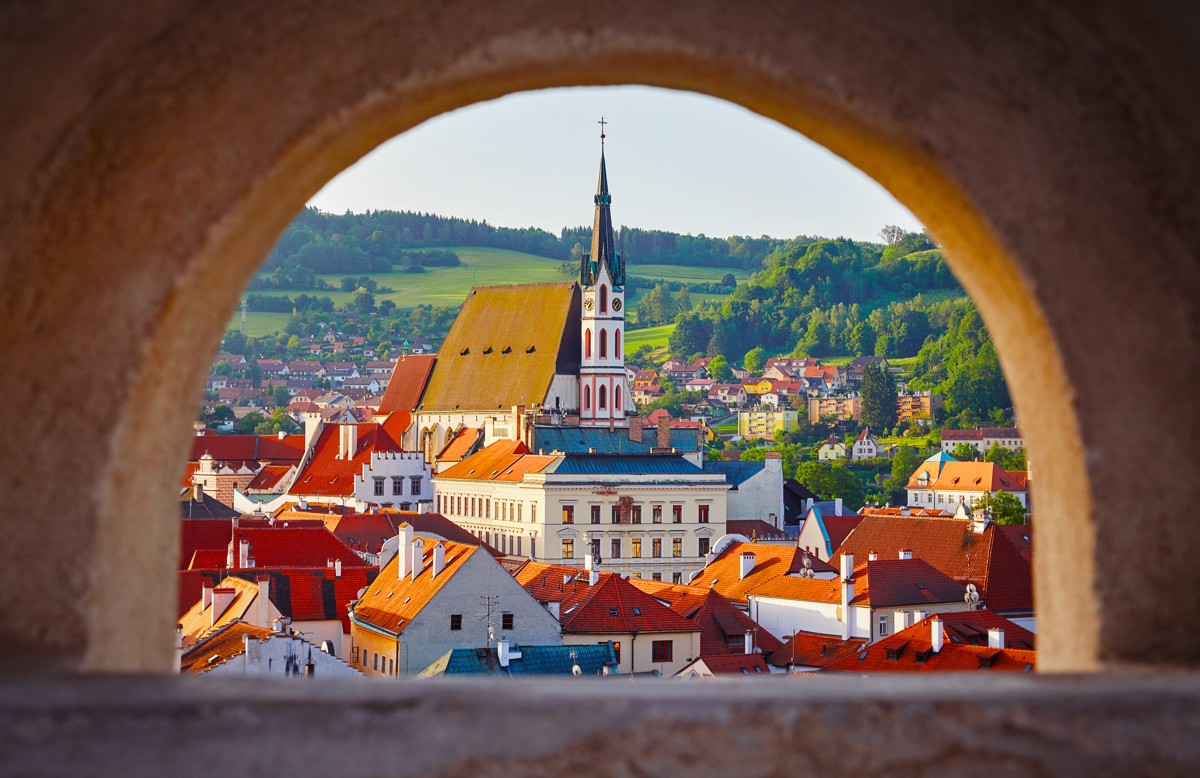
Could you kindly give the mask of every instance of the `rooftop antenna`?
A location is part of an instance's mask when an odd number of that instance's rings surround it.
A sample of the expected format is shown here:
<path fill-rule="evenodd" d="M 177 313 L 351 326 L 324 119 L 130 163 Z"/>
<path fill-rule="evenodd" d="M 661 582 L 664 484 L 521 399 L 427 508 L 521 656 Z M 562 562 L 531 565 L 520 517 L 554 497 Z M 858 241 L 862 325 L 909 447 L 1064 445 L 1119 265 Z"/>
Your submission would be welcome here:
<path fill-rule="evenodd" d="M 240 321 L 242 334 L 246 334 L 247 305 L 247 301 L 244 296 L 241 305 L 241 317 Z"/>

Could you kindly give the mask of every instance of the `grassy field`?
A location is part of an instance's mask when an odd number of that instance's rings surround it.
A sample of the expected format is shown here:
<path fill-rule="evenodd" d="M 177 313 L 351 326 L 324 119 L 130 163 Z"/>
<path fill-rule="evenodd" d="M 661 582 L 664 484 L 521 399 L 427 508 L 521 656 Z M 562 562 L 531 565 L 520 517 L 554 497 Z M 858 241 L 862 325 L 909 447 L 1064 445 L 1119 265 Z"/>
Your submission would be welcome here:
<path fill-rule="evenodd" d="M 665 347 L 669 338 L 675 327 L 674 323 L 670 324 L 627 331 L 625 338 L 625 347 L 627 353 L 647 345 L 655 349 Z"/>
<path fill-rule="evenodd" d="M 683 266 L 677 265 L 645 264 L 634 264 L 627 265 L 627 273 L 631 276 L 689 283 L 702 282 L 718 282 L 728 273 L 733 273 L 739 284 L 749 278 L 750 272 L 739 269 Z"/>
<path fill-rule="evenodd" d="M 283 331 L 291 315 L 287 313 L 259 312 L 248 312 L 246 334 L 251 337 L 260 337 Z M 231 330 L 239 330 L 241 326 L 241 317 L 240 312 L 232 316 L 227 328 Z"/>

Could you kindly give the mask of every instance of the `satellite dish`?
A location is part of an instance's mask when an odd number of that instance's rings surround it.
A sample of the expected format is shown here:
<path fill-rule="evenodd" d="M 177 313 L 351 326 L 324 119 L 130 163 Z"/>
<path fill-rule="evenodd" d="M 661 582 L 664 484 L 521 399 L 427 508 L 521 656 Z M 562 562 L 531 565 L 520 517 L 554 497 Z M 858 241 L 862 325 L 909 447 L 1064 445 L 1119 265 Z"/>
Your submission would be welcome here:
<path fill-rule="evenodd" d="M 973 583 L 968 583 L 966 586 L 966 592 L 964 596 L 964 600 L 971 610 L 977 609 L 980 599 L 977 588 Z"/>
<path fill-rule="evenodd" d="M 572 675 L 575 677 L 580 677 L 582 674 L 582 669 L 578 664 L 574 664 L 572 668 Z"/>

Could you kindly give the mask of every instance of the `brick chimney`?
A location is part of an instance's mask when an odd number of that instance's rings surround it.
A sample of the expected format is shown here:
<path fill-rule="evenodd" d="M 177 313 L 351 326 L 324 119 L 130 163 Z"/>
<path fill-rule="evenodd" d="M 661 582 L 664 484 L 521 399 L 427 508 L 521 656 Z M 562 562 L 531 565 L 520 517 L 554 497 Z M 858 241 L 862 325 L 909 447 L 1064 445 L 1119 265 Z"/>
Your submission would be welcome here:
<path fill-rule="evenodd" d="M 628 415 L 628 433 L 630 441 L 641 443 L 643 440 L 643 421 L 641 417 L 637 415 Z"/>
<path fill-rule="evenodd" d="M 664 414 L 657 422 L 657 447 L 661 449 L 671 449 L 671 444 L 670 425 L 671 421 L 670 417 Z"/>

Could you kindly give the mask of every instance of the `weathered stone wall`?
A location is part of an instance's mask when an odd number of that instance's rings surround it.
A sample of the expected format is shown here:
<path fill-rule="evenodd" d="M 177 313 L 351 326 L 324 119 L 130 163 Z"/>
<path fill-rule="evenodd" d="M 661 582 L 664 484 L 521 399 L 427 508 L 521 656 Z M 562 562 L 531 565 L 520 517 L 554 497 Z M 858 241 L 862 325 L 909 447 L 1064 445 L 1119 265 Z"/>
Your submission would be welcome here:
<path fill-rule="evenodd" d="M 1194 86 L 1200 73 L 1197 6 L 1170 2 L 1053 4 L 889 3 L 557 3 L 550 0 L 251 4 L 162 0 L 154 4 L 49 2 L 0 5 L 0 171 L 0 386 L 12 419 L 0 444 L 0 488 L 7 514 L 0 563 L 0 668 L 49 665 L 88 670 L 165 670 L 171 665 L 176 489 L 207 364 L 242 287 L 288 220 L 321 185 L 383 140 L 445 110 L 520 90 L 572 84 L 639 83 L 694 90 L 730 99 L 808 135 L 871 174 L 911 208 L 941 241 L 995 336 L 1037 470 L 1039 669 L 1057 671 L 1117 665 L 1196 665 L 1200 610 L 1179 603 L 1200 588 L 1200 531 L 1193 520 L 1200 338 L 1200 128 Z M 684 691 L 645 706 L 667 724 L 640 751 L 646 758 L 716 770 L 800 732 L 829 734 L 835 747 L 803 750 L 805 760 L 833 759 L 842 744 L 869 773 L 902 756 L 911 774 L 946 765 L 970 768 L 981 749 L 990 766 L 1062 772 L 1127 765 L 1133 773 L 1195 760 L 1195 685 L 1150 677 L 1120 684 L 1043 681 L 1035 686 L 988 685 L 971 701 L 940 685 L 900 698 L 857 696 L 812 709 L 778 697 L 757 712 L 725 699 L 683 709 Z M 79 721 L 116 764 L 152 729 L 178 740 L 193 769 L 205 744 L 218 754 L 231 724 L 202 701 L 209 692 L 181 681 L 135 682 L 126 698 L 113 681 L 90 678 L 32 687 L 4 686 L 6 727 L 31 747 L 0 762 L 14 773 L 40 756 L 65 769 L 97 751 L 54 748 L 65 721 Z M 551 702 L 575 698 L 574 686 L 534 692 L 503 726 L 589 737 L 546 764 L 595 766 L 612 739 Z M 245 703 L 272 737 L 303 734 L 310 719 Z M 346 689 L 329 705 L 358 722 L 388 721 Z M 431 744 L 461 746 L 462 712 L 442 718 Z M 1111 389 L 1138 382 L 1141 412 L 1121 413 Z M 300 759 L 320 738 L 291 748 L 240 752 Z M 509 753 L 462 769 L 483 771 L 529 759 Z M 888 748 L 853 749 L 881 731 Z M 604 710 L 624 712 L 635 703 L 619 696 Z M 702 728 L 687 716 L 698 710 L 713 718 Z M 51 491 L 66 473 L 71 489 Z"/>

